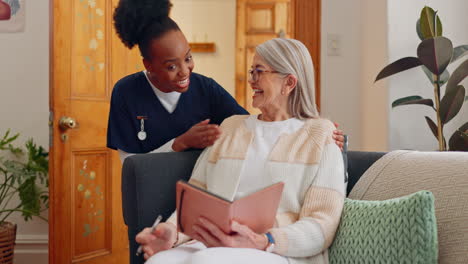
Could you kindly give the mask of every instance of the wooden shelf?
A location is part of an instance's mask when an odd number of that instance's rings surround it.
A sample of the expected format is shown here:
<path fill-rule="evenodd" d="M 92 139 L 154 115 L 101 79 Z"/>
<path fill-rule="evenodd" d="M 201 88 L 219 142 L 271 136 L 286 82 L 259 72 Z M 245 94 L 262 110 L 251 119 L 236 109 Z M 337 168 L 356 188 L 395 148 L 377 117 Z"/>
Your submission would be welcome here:
<path fill-rule="evenodd" d="M 213 42 L 191 42 L 189 44 L 192 52 L 197 52 L 214 53 L 216 50 L 215 43 Z"/>

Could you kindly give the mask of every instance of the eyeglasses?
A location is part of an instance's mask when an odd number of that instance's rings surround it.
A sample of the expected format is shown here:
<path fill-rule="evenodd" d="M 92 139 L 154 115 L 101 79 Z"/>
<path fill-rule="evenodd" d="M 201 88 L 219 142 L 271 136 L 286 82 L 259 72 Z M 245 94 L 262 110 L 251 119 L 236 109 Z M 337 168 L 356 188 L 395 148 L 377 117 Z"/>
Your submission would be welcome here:
<path fill-rule="evenodd" d="M 250 80 L 254 82 L 257 82 L 259 80 L 259 76 L 263 73 L 280 73 L 277 71 L 272 71 L 264 70 L 257 68 L 253 68 L 255 69 L 251 69 L 248 71 Z"/>

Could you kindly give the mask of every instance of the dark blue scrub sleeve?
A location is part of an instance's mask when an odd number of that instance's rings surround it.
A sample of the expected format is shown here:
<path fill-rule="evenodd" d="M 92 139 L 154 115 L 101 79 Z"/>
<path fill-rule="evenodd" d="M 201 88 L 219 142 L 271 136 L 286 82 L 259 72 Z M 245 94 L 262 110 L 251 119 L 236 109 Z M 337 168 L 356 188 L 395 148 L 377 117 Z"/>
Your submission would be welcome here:
<path fill-rule="evenodd" d="M 210 97 L 211 111 L 213 116 L 211 121 L 212 123 L 221 124 L 223 120 L 233 115 L 245 115 L 249 114 L 245 109 L 241 107 L 233 97 L 222 87 L 218 83 L 212 79 L 210 79 L 208 84 L 211 88 L 212 94 Z"/>

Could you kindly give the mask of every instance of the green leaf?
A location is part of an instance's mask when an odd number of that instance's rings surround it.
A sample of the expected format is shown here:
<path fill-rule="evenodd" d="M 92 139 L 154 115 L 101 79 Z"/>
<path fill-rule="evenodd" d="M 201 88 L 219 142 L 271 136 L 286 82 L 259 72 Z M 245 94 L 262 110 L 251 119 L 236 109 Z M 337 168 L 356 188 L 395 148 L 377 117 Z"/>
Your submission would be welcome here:
<path fill-rule="evenodd" d="M 427 116 L 425 116 L 426 121 L 430 129 L 437 141 L 439 140 L 438 137 L 438 128 L 434 121 L 432 121 L 432 119 Z M 444 146 L 446 146 L 446 141 L 444 136 L 442 134 L 442 138 Z"/>
<path fill-rule="evenodd" d="M 433 107 L 433 101 L 430 99 L 424 99 L 420 96 L 410 96 L 402 98 L 395 100 L 392 104 L 392 108 L 403 105 L 418 104 L 429 105 L 427 106 Z"/>
<path fill-rule="evenodd" d="M 438 141 L 438 129 L 436 124 L 435 123 L 430 117 L 426 116 L 425 117 L 426 121 L 433 134 Z"/>
<path fill-rule="evenodd" d="M 427 68 L 426 66 L 422 65 L 421 67 L 424 72 L 428 78 L 432 85 L 433 84 L 435 83 L 435 82 L 433 73 L 428 69 Z M 447 71 L 449 70 L 445 70 L 439 78 L 440 78 L 439 81 L 440 86 L 443 86 L 448 80 L 450 76 L 450 73 Z"/>
<path fill-rule="evenodd" d="M 424 39 L 432 38 L 435 37 L 442 36 L 442 24 L 440 19 L 432 8 L 426 6 L 422 9 L 420 17 L 420 23 L 421 33 Z M 436 24 L 435 20 L 437 20 Z"/>
<path fill-rule="evenodd" d="M 437 37 L 431 38 L 425 40 L 420 43 L 417 49 L 417 54 L 420 61 L 433 73 L 437 75 L 441 75 L 445 70 L 449 64 L 452 58 L 453 52 L 453 47 L 452 43 L 448 38 L 442 37 Z"/>
<path fill-rule="evenodd" d="M 48 171 L 48 154 L 44 149 L 42 146 L 38 146 L 34 143 L 33 139 L 29 139 L 26 143 L 25 145 L 28 152 L 28 166 L 32 168 L 36 171 L 38 172 L 47 173 Z"/>
<path fill-rule="evenodd" d="M 465 96 L 465 88 L 462 86 L 460 84 L 457 88 L 450 92 L 445 94 L 445 95 L 442 99 L 440 105 L 440 115 L 441 121 L 444 125 L 445 124 L 458 114 L 463 104 Z"/>
<path fill-rule="evenodd" d="M 24 220 L 27 221 L 31 219 L 35 215 L 39 215 L 41 207 L 40 200 L 40 196 L 39 191 L 35 183 L 35 178 L 31 177 L 26 180 L 19 188 L 19 196 L 21 200 Z"/>
<path fill-rule="evenodd" d="M 449 141 L 449 147 L 451 151 L 468 151 L 468 122 L 463 125 L 457 130 L 454 133 L 451 137 Z"/>
<path fill-rule="evenodd" d="M 19 133 L 16 134 L 12 136 L 10 136 L 10 129 L 8 129 L 5 133 L 3 137 L 3 138 L 0 139 L 0 150 L 8 150 L 12 153 L 16 155 L 20 154 L 22 153 L 21 149 L 17 148 L 14 147 L 11 143 L 17 139 L 19 137 Z"/>
<path fill-rule="evenodd" d="M 459 59 L 468 54 L 468 45 L 460 45 L 462 46 L 455 47 L 454 50 L 452 59 L 451 63 Z"/>
<path fill-rule="evenodd" d="M 423 33 L 422 35 L 421 26 L 420 19 L 418 19 L 416 23 L 416 31 L 421 41 L 425 39 Z"/>
<path fill-rule="evenodd" d="M 468 59 L 458 66 L 458 67 L 451 75 L 447 83 L 445 94 L 454 90 L 468 75 Z"/>
<path fill-rule="evenodd" d="M 417 58 L 413 57 L 407 57 L 400 59 L 388 65 L 381 70 L 376 78 L 375 82 L 379 80 L 387 77 L 400 72 L 416 67 L 422 65 L 421 61 Z"/>

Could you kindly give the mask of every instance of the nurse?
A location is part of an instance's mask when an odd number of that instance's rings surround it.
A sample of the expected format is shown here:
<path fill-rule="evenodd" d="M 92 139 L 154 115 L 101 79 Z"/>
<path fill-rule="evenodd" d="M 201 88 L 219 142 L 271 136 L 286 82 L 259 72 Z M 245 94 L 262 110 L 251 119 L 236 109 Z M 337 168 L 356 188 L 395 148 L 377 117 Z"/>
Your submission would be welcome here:
<path fill-rule="evenodd" d="M 194 64 L 189 44 L 179 27 L 168 15 L 172 4 L 167 0 L 120 0 L 114 14 L 114 23 L 118 36 L 129 49 L 137 45 L 142 56 L 145 70 L 124 77 L 115 84 L 112 94 L 107 135 L 107 147 L 118 150 L 122 162 L 127 156 L 137 153 L 146 153 L 180 151 L 194 148 L 201 149 L 212 145 L 222 132 L 218 126 L 224 119 L 233 115 L 248 114 L 235 100 L 231 95 L 212 79 L 193 72 Z M 336 129 L 334 137 L 338 146 L 342 147 L 344 139 L 342 131 Z"/>

